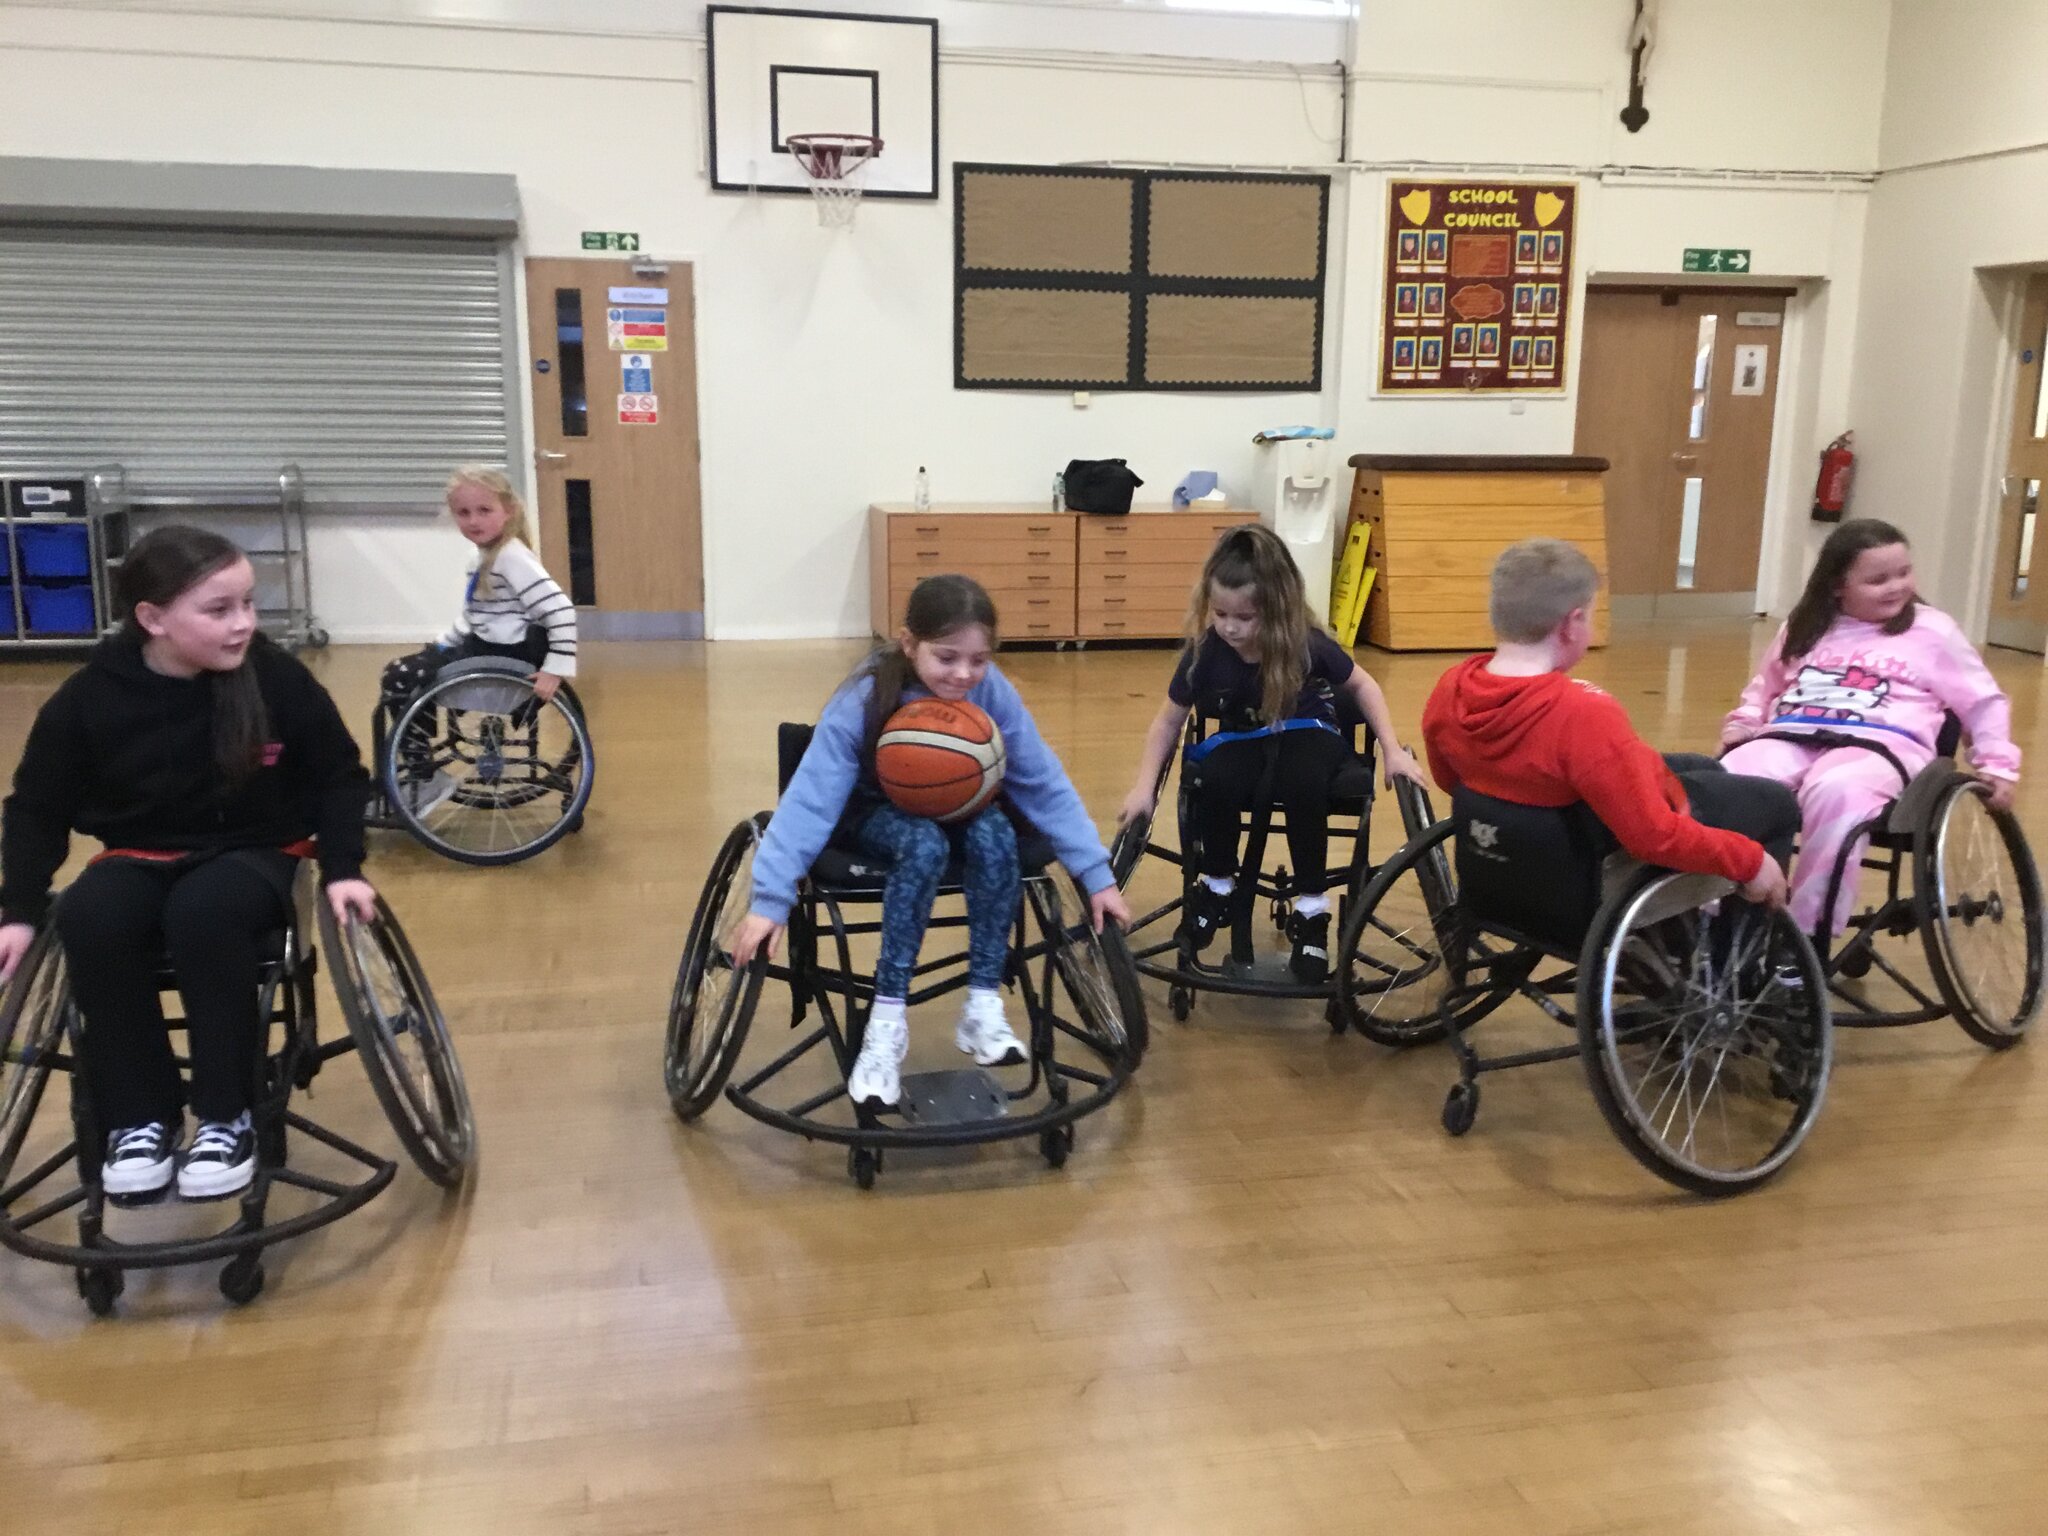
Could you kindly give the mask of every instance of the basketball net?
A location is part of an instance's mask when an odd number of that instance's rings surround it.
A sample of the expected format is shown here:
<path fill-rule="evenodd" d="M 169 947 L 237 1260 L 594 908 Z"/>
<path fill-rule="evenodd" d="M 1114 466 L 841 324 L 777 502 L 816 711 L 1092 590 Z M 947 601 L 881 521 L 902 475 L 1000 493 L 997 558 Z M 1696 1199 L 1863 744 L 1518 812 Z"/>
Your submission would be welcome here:
<path fill-rule="evenodd" d="M 789 135 L 784 142 L 809 181 L 821 226 L 842 228 L 853 226 L 868 166 L 882 150 L 882 140 L 869 135 L 820 133 Z"/>

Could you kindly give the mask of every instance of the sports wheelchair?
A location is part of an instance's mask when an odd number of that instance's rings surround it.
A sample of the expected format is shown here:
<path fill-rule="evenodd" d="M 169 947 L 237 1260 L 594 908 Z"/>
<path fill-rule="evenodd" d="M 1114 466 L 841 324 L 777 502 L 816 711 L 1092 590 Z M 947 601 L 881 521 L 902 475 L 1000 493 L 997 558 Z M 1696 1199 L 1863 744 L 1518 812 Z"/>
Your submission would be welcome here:
<path fill-rule="evenodd" d="M 1806 1137 L 1821 1109 L 1832 1064 L 1832 1024 L 1820 960 L 1787 914 L 1739 901 L 1727 880 L 1650 868 L 1612 852 L 1612 838 L 1583 805 L 1554 810 L 1518 805 L 1459 789 L 1449 819 L 1432 823 L 1378 869 L 1351 906 L 1333 958 L 1341 969 L 1338 1005 L 1350 1026 L 1377 1042 L 1400 1048 L 1448 1038 L 1460 1067 L 1441 1114 L 1446 1131 L 1460 1137 L 1475 1124 L 1483 1073 L 1577 1057 L 1610 1128 L 1639 1163 L 1682 1190 L 1718 1197 L 1754 1188 L 1782 1168 Z M 1474 1026 L 1517 996 L 1576 1033 L 1576 1043 L 1482 1058 L 1467 1039 Z"/>
<path fill-rule="evenodd" d="M 1010 954 L 1008 983 L 1021 994 L 1028 1012 L 1031 1058 L 1025 1082 L 1006 1084 L 986 1067 L 904 1074 L 900 1104 L 882 1111 L 851 1101 L 846 1086 L 873 1001 L 873 977 L 856 970 L 851 940 L 880 932 L 878 920 L 849 920 L 849 910 L 879 906 L 888 869 L 865 853 L 828 845 L 801 886 L 788 923 L 786 964 L 759 955 L 743 972 L 732 965 L 730 940 L 752 903 L 752 861 L 771 816 L 764 811 L 737 824 L 719 850 L 693 915 L 670 1005 L 663 1072 L 672 1105 L 685 1124 L 698 1119 L 720 1094 L 756 1120 L 803 1137 L 847 1146 L 849 1172 L 861 1189 L 871 1188 L 889 1149 L 956 1147 L 1035 1136 L 1049 1166 L 1062 1167 L 1075 1142 L 1075 1121 L 1106 1106 L 1137 1068 L 1149 1041 L 1145 1010 L 1129 951 L 1114 924 L 1094 933 L 1085 897 L 1069 878 L 1054 871 L 1052 847 L 1035 831 L 1019 829 L 1023 893 Z M 818 1023 L 771 1061 L 730 1085 L 767 979 L 788 987 L 793 1032 L 816 1010 Z M 914 1007 L 966 987 L 965 951 L 919 963 L 908 1002 Z M 779 788 L 786 789 L 813 732 L 809 725 L 783 724 L 779 731 Z M 771 1085 L 788 1078 L 803 1096 L 784 1108 L 765 1097 Z M 966 917 L 934 914 L 931 928 L 964 928 Z M 955 870 L 942 882 L 941 899 L 961 894 Z M 1081 1061 L 1060 1058 L 1056 1048 L 1069 1041 Z"/>
<path fill-rule="evenodd" d="M 582 705 L 569 682 L 560 684 L 552 700 L 543 701 L 534 688 L 531 665 L 512 658 L 482 656 L 450 663 L 427 686 L 404 698 L 380 697 L 372 722 L 373 758 L 379 787 L 365 818 L 372 827 L 404 830 L 437 854 L 476 865 L 505 865 L 534 856 L 580 827 L 594 780 L 594 756 Z"/>
<path fill-rule="evenodd" d="M 1275 833 L 1285 834 L 1285 814 L 1275 802 L 1273 783 L 1278 751 L 1270 753 L 1250 809 L 1241 820 L 1240 876 L 1233 894 L 1226 952 L 1218 964 L 1205 963 L 1186 943 L 1179 924 L 1198 876 L 1200 833 L 1193 809 L 1203 781 L 1198 747 L 1219 732 L 1221 703 L 1207 700 L 1191 711 L 1182 741 L 1176 803 L 1180 848 L 1153 841 L 1156 817 L 1137 818 L 1120 829 L 1111 846 L 1112 867 L 1120 885 L 1127 887 L 1146 854 L 1169 861 L 1180 875 L 1180 894 L 1135 918 L 1129 936 L 1136 965 L 1143 974 L 1168 983 L 1168 1007 L 1176 1022 L 1189 1018 L 1198 991 L 1283 999 L 1322 999 L 1332 1028 L 1341 1033 L 1345 1020 L 1334 1004 L 1341 958 L 1333 948 L 1330 979 L 1322 985 L 1303 984 L 1291 972 L 1285 955 L 1258 955 L 1253 938 L 1262 901 L 1274 926 L 1284 931 L 1293 897 L 1301 893 L 1284 865 L 1267 873 L 1264 852 Z M 1334 848 L 1348 843 L 1348 857 L 1331 860 L 1324 890 L 1339 890 L 1332 928 L 1341 928 L 1346 907 L 1373 871 L 1368 859 L 1368 837 L 1375 792 L 1373 742 L 1361 721 L 1349 720 L 1343 727 L 1351 737 L 1352 755 L 1338 767 L 1332 784 L 1329 834 Z M 1418 830 L 1409 794 L 1398 795 L 1410 833 Z M 1174 762 L 1163 763 L 1154 790 L 1156 804 L 1162 796 Z M 1165 937 L 1144 937 L 1160 923 L 1170 924 Z"/>
<path fill-rule="evenodd" d="M 44 924 L 0 1001 L 0 1245 L 25 1257 L 73 1267 L 80 1296 L 98 1317 L 112 1313 L 129 1270 L 228 1260 L 218 1279 L 224 1297 L 241 1305 L 263 1289 L 262 1249 L 331 1223 L 364 1205 L 390 1183 L 398 1165 L 290 1109 L 292 1090 L 309 1087 L 327 1061 L 352 1051 L 360 1057 L 375 1096 L 411 1161 L 433 1182 L 451 1190 L 465 1180 L 476 1144 L 469 1098 L 447 1027 L 419 962 L 395 917 L 380 899 L 374 919 L 337 924 L 308 867 L 301 870 L 294 888 L 293 914 L 266 942 L 268 958 L 259 982 L 259 1013 L 270 1041 L 252 1066 L 256 1169 L 232 1223 L 209 1236 L 120 1239 L 108 1234 L 109 1208 L 135 1204 L 107 1194 L 100 1183 L 105 1138 L 78 1072 L 87 1030 L 69 991 L 65 956 L 52 924 Z M 307 942 L 309 908 L 315 909 L 321 941 L 335 965 L 334 986 L 349 1033 L 323 1043 L 317 1032 L 314 987 L 319 955 Z M 350 1181 L 287 1166 L 288 1137 L 295 1132 L 367 1171 Z M 268 1220 L 268 1203 L 277 1185 L 303 1191 L 318 1200 L 280 1220 Z M 68 1115 L 41 1111 L 52 1072 L 71 1076 Z M 37 1230 L 73 1208 L 78 1211 L 78 1240 L 66 1243 Z M 175 998 L 177 980 L 165 966 L 159 986 Z"/>
<path fill-rule="evenodd" d="M 1759 737 L 1826 748 L 1853 747 L 1885 756 L 1900 776 L 1901 795 L 1847 838 L 1830 874 L 1824 914 L 1832 914 L 1844 883 L 1872 870 L 1882 876 L 1883 897 L 1856 917 L 1838 942 L 1824 922 L 1814 941 L 1829 988 L 1837 1001 L 1835 1024 L 1853 1028 L 1897 1027 L 1951 1017 L 1974 1041 L 1998 1051 L 2018 1043 L 2041 1012 L 2044 953 L 2043 902 L 2038 869 L 2017 818 L 1987 804 L 1985 785 L 1955 765 L 1962 723 L 1951 715 L 1938 738 L 1936 759 L 1913 776 L 1884 743 L 1839 731 L 1766 731 Z M 1877 946 L 1884 937 L 1907 937 L 1918 931 L 1934 994 Z M 1904 994 L 1904 1003 L 1881 1004 L 1871 994 L 1873 969 Z M 1867 835 L 1871 841 L 1857 868 L 1847 857 L 1855 842 Z"/>

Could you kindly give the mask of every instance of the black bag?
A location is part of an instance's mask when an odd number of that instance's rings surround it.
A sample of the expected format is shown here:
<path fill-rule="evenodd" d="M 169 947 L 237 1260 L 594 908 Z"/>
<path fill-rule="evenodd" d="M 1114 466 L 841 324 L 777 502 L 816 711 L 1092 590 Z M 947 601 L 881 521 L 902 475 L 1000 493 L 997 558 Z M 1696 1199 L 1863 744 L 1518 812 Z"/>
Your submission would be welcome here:
<path fill-rule="evenodd" d="M 1067 508 L 1079 512 L 1110 514 L 1128 514 L 1132 503 L 1133 491 L 1144 482 L 1130 470 L 1123 459 L 1083 460 L 1069 461 L 1064 474 L 1064 495 Z"/>

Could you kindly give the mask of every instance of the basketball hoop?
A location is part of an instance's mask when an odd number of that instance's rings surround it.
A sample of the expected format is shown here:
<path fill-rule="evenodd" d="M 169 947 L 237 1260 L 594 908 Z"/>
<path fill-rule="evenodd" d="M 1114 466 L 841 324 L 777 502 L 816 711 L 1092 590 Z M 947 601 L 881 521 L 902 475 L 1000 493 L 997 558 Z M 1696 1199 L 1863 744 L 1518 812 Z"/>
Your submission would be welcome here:
<path fill-rule="evenodd" d="M 784 143 L 809 181 L 822 227 L 850 227 L 854 222 L 868 164 L 882 151 L 882 139 L 870 135 L 829 133 L 789 134 Z"/>

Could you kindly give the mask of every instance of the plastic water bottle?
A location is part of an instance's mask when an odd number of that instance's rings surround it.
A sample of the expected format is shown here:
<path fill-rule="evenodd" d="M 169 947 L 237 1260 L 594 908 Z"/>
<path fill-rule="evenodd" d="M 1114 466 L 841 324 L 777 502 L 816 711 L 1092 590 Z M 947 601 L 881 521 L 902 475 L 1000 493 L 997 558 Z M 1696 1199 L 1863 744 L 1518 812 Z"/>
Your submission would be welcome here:
<path fill-rule="evenodd" d="M 930 487 L 928 472 L 925 466 L 919 466 L 916 477 L 913 501 L 914 509 L 918 514 L 929 513 L 931 505 Z"/>
<path fill-rule="evenodd" d="M 1063 471 L 1056 471 L 1053 480 L 1051 502 L 1052 513 L 1058 514 L 1066 511 L 1066 491 Z"/>

